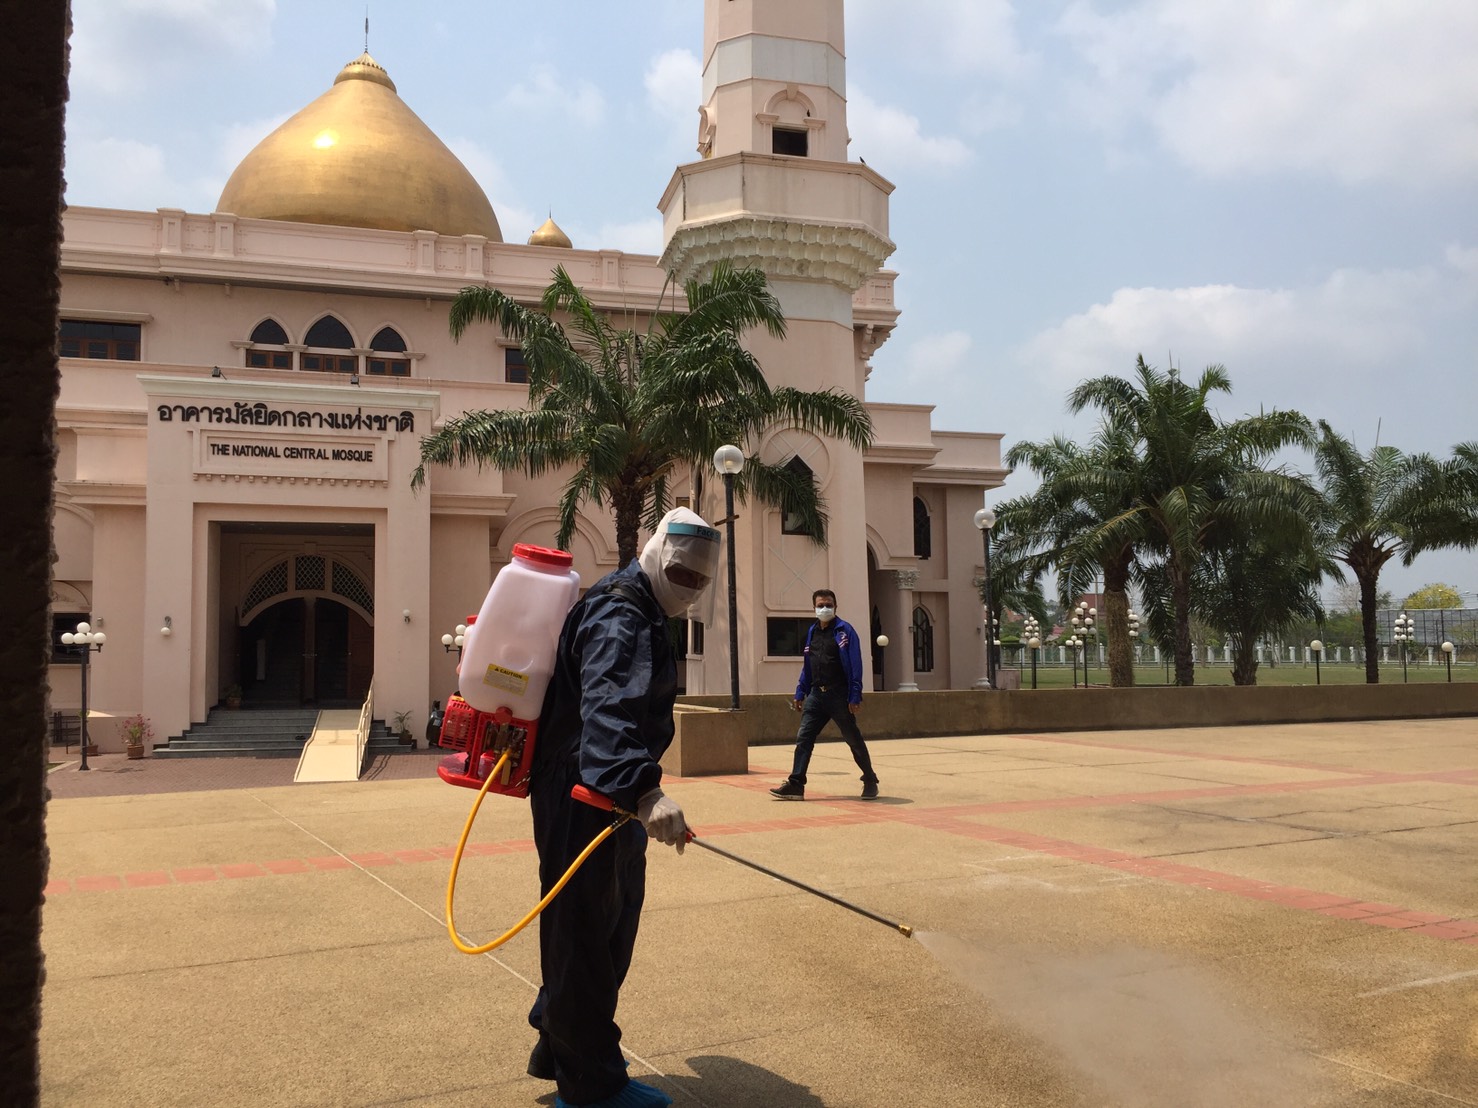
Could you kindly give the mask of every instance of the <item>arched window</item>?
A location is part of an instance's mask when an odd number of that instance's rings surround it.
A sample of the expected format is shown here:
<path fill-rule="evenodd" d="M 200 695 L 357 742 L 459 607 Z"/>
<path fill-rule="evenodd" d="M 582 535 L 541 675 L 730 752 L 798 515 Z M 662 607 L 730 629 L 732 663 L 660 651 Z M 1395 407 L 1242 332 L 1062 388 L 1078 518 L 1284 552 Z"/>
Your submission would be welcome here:
<path fill-rule="evenodd" d="M 289 340 L 284 328 L 274 319 L 268 318 L 261 321 L 252 331 L 250 337 L 251 346 L 245 352 L 245 363 L 248 367 L 282 369 L 290 370 L 292 366 L 292 352 L 284 349 Z"/>
<path fill-rule="evenodd" d="M 913 612 L 912 627 L 914 654 L 914 669 L 916 673 L 933 672 L 934 662 L 933 626 L 927 611 L 922 607 L 916 607 Z"/>
<path fill-rule="evenodd" d="M 782 513 L 782 534 L 810 536 L 812 532 L 798 513 Z M 794 456 L 786 463 L 785 468 L 805 481 L 814 481 L 814 474 L 812 470 L 799 456 Z"/>
<path fill-rule="evenodd" d="M 913 501 L 914 521 L 914 550 L 915 556 L 921 559 L 929 559 L 932 553 L 931 520 L 928 507 L 923 498 L 915 497 Z"/>
<path fill-rule="evenodd" d="M 370 346 L 372 353 L 367 359 L 367 370 L 370 375 L 410 376 L 410 360 L 404 356 L 407 348 L 404 338 L 392 327 L 382 327 L 371 340 Z"/>
<path fill-rule="evenodd" d="M 313 324 L 305 336 L 304 345 L 323 351 L 351 350 L 354 345 L 351 334 L 342 322 L 332 315 L 326 315 Z M 314 352 L 302 354 L 301 367 L 306 371 L 352 373 L 358 372 L 358 356 Z"/>

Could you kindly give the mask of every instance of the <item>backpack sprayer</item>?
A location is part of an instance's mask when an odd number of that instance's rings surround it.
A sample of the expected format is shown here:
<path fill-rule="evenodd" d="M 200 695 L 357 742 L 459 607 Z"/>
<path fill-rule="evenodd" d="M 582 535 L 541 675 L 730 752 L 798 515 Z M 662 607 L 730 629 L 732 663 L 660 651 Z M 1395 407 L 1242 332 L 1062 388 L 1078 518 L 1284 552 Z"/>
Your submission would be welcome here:
<path fill-rule="evenodd" d="M 472 946 L 463 942 L 455 927 L 453 910 L 456 881 L 466 842 L 487 792 L 527 798 L 540 709 L 553 671 L 563 619 L 578 596 L 579 582 L 569 552 L 516 543 L 512 562 L 498 573 L 477 616 L 469 618 L 460 668 L 463 690 L 449 699 L 437 745 L 459 752 L 442 759 L 436 772 L 447 783 L 479 790 L 454 852 L 446 893 L 446 922 L 453 946 L 470 956 L 489 952 L 516 936 L 548 906 L 597 847 L 636 814 L 615 807 L 611 800 L 577 784 L 571 791 L 575 799 L 613 813 L 613 820 L 584 849 L 540 902 L 508 931 L 488 943 Z M 689 830 L 686 841 L 883 924 L 910 938 L 914 928 L 891 920 L 701 840 Z"/>

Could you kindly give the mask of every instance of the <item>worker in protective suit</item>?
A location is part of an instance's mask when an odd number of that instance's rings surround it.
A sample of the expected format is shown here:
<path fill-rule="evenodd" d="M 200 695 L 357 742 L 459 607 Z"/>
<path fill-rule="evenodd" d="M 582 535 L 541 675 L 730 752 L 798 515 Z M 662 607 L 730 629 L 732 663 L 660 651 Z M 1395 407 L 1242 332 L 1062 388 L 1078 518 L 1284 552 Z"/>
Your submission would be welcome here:
<path fill-rule="evenodd" d="M 682 851 L 688 832 L 681 807 L 662 792 L 660 759 L 673 738 L 677 671 L 667 632 L 668 618 L 681 617 L 707 597 L 719 562 L 720 535 L 695 513 L 681 507 L 667 513 L 637 560 L 601 579 L 571 608 L 561 631 L 555 668 L 541 713 L 530 796 L 542 891 L 546 895 L 578 855 L 611 820 L 610 813 L 571 798 L 572 787 L 578 783 L 636 814 L 594 852 L 540 917 L 540 949 L 543 983 L 528 1019 L 540 1035 L 527 1065 L 531 1076 L 557 1081 L 556 1107 L 648 1108 L 672 1103 L 664 1092 L 628 1078 L 615 1016 L 619 991 L 630 964 L 644 897 L 645 853 L 649 836 Z"/>

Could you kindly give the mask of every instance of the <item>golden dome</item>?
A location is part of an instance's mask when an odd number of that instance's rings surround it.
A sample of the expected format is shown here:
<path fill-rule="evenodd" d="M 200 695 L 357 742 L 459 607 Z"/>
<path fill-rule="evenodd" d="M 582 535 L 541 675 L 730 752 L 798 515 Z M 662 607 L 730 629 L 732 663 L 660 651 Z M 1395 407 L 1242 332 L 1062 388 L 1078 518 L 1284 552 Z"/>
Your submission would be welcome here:
<path fill-rule="evenodd" d="M 389 74 L 366 52 L 341 70 L 331 88 L 267 136 L 240 163 L 227 182 L 216 209 L 243 217 L 400 231 L 430 230 L 449 235 L 476 234 L 501 243 L 501 229 L 488 199 L 468 170 L 397 94 Z"/>
<path fill-rule="evenodd" d="M 553 220 L 551 216 L 535 231 L 529 236 L 528 245 L 570 249 L 573 245 L 571 240 Z"/>

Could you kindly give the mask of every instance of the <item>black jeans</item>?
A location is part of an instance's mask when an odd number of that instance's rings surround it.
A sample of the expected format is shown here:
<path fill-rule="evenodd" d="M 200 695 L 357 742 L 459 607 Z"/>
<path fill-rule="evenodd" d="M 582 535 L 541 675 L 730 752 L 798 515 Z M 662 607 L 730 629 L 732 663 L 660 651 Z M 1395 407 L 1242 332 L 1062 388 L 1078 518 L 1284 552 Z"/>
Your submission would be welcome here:
<path fill-rule="evenodd" d="M 806 773 L 817 737 L 828 721 L 835 722 L 861 771 L 863 783 L 875 783 L 879 780 L 874 773 L 867 748 L 848 702 L 846 691 L 839 687 L 824 692 L 814 685 L 803 706 L 790 781 L 803 786 L 806 782 Z"/>

